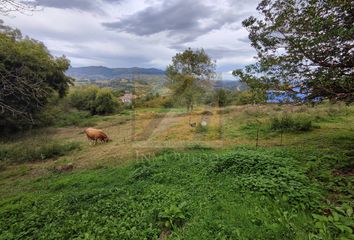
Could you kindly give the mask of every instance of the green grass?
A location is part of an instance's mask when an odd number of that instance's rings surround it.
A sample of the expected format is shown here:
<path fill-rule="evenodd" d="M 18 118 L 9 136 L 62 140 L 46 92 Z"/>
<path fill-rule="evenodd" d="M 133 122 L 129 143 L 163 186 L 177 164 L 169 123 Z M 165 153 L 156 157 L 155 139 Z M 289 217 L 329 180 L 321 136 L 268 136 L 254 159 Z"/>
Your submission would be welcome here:
<path fill-rule="evenodd" d="M 113 117 L 109 116 L 102 116 L 94 115 L 92 116 L 89 112 L 81 111 L 73 111 L 71 112 L 63 113 L 57 116 L 56 120 L 52 122 L 54 122 L 53 126 L 58 127 L 74 126 L 83 127 L 94 126 L 100 121 L 107 121 L 111 119 Z"/>
<path fill-rule="evenodd" d="M 242 143 L 252 144 L 258 131 L 261 145 L 270 147 L 256 148 L 248 146 L 219 150 L 211 143 L 190 143 L 185 146 L 185 153 L 163 150 L 150 159 L 135 161 L 124 167 L 109 167 L 101 163 L 108 159 L 97 159 L 97 168 L 90 170 L 76 169 L 72 172 L 63 173 L 51 171 L 45 176 L 29 177 L 36 169 L 31 165 L 5 166 L 5 171 L 0 171 L 0 239 L 159 239 L 160 235 L 171 233 L 169 239 L 353 239 L 352 229 L 354 229 L 352 196 L 354 179 L 349 173 L 353 168 L 353 108 L 342 106 L 320 106 L 314 108 L 286 106 L 277 107 L 267 106 L 228 109 L 223 115 L 225 124 L 221 127 L 210 126 L 199 138 L 206 141 L 214 139 L 221 133 L 225 140 L 238 140 Z M 70 152 L 76 148 L 65 142 L 57 142 L 44 138 L 45 134 L 39 132 L 39 137 L 33 138 L 37 134 L 31 133 L 26 136 L 17 136 L 0 146 L 0 155 L 12 160 L 31 161 L 65 155 L 54 164 L 80 164 L 81 159 L 70 156 Z M 320 127 L 309 131 L 284 131 L 280 148 L 279 132 L 271 129 L 272 118 L 282 116 L 286 112 L 296 121 L 303 118 Z M 115 125 L 125 124 L 129 116 L 121 118 L 100 117 L 100 121 L 108 120 Z M 142 114 L 147 109 L 139 109 L 138 113 Z M 94 148 L 103 150 L 103 144 Z"/>
<path fill-rule="evenodd" d="M 257 149 L 244 147 L 224 152 L 209 150 L 196 150 L 187 153 L 167 152 L 147 161 L 138 161 L 126 167 L 101 169 L 64 174 L 55 174 L 35 180 L 18 180 L 14 187 L 15 193 L 4 195 L 0 198 L 0 239 L 158 239 L 161 233 L 172 232 L 170 239 L 318 239 L 335 239 L 348 234 L 339 230 L 335 225 L 326 222 L 321 229 L 331 229 L 328 236 L 323 235 L 315 225 L 317 220 L 311 214 L 322 216 L 321 208 L 328 207 L 324 199 L 330 188 L 322 184 L 330 181 L 321 179 L 321 175 L 328 172 L 326 164 L 335 160 L 346 162 L 343 157 L 314 151 L 292 148 Z M 318 174 L 312 171 L 314 165 L 304 163 L 316 159 Z M 345 223 L 349 220 L 343 215 L 344 220 L 339 223 L 345 226 L 353 222 Z"/>
<path fill-rule="evenodd" d="M 11 144 L 0 144 L 0 162 L 10 164 L 18 163 L 31 162 L 40 160 L 44 160 L 57 157 L 62 156 L 76 149 L 80 149 L 80 145 L 78 142 L 60 143 L 56 142 L 52 140 L 42 141 L 43 142 L 36 141 L 23 143 Z"/>

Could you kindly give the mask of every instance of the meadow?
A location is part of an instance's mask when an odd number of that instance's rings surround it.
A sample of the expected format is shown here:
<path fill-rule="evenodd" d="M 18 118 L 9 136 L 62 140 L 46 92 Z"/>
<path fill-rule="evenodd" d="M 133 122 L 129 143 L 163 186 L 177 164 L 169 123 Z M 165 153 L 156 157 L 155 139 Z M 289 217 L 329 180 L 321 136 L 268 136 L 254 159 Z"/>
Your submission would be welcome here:
<path fill-rule="evenodd" d="M 180 108 L 167 109 L 151 108 L 128 110 L 116 115 L 101 117 L 82 117 L 82 113 L 73 113 L 58 121 L 57 127 L 37 129 L 3 139 L 0 146 L 0 239 L 353 239 L 353 202 L 354 106 L 324 103 L 313 107 L 302 105 L 248 105 L 219 108 L 200 106 L 190 115 Z M 114 141 L 105 144 L 90 145 L 83 132 L 85 126 L 93 126 L 104 130 Z M 190 122 L 195 122 L 197 127 L 191 127 Z M 206 126 L 200 125 L 201 121 L 206 121 Z"/>

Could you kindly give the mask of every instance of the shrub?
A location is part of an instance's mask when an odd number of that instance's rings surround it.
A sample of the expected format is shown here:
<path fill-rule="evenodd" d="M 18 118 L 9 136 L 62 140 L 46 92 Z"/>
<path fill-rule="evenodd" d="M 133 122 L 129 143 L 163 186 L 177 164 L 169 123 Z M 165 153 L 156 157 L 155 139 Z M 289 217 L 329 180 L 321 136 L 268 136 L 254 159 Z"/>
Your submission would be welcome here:
<path fill-rule="evenodd" d="M 71 92 L 69 96 L 70 98 L 70 105 L 80 110 L 84 110 L 89 111 L 92 113 L 96 110 L 94 108 L 94 104 L 96 97 L 97 93 L 100 89 L 96 86 L 92 85 L 83 87 L 77 88 L 75 88 L 73 92 Z"/>
<path fill-rule="evenodd" d="M 70 95 L 70 104 L 79 110 L 83 110 L 88 111 L 93 115 L 97 114 L 102 115 L 115 112 L 119 108 L 120 104 L 114 96 L 111 89 L 107 88 L 103 88 L 101 89 L 96 86 L 91 85 L 86 87 L 76 88 Z"/>
<path fill-rule="evenodd" d="M 94 103 L 94 112 L 101 115 L 109 113 L 113 113 L 118 106 L 118 101 L 114 98 L 111 90 L 107 88 L 102 88 L 104 89 L 101 89 L 97 92 L 96 97 Z"/>
<path fill-rule="evenodd" d="M 177 206 L 176 205 L 172 205 L 168 208 L 166 208 L 162 211 L 156 214 L 155 212 L 154 216 L 155 214 L 155 222 L 157 223 L 161 230 L 166 232 L 172 230 L 177 227 L 180 227 L 184 225 L 188 216 L 187 211 L 187 207 L 186 209 L 187 203 L 183 202 Z"/>
<path fill-rule="evenodd" d="M 312 129 L 313 128 L 312 121 L 312 120 L 306 117 L 299 117 L 301 116 L 292 117 L 286 114 L 287 115 L 283 115 L 280 117 L 276 117 L 271 119 L 271 129 L 277 131 L 293 132 L 302 131 L 308 131 Z"/>
<path fill-rule="evenodd" d="M 301 206 L 312 207 L 317 206 L 319 199 L 319 193 L 317 188 L 310 184 L 310 180 L 305 176 L 303 171 L 297 168 L 294 159 L 287 157 L 280 157 L 275 154 L 264 152 L 259 152 L 249 151 L 239 151 L 219 156 L 211 168 L 212 173 L 224 174 L 231 175 L 236 178 L 234 182 L 235 188 L 244 192 L 249 191 L 256 192 L 276 198 L 280 196 L 289 203 L 297 207 Z"/>

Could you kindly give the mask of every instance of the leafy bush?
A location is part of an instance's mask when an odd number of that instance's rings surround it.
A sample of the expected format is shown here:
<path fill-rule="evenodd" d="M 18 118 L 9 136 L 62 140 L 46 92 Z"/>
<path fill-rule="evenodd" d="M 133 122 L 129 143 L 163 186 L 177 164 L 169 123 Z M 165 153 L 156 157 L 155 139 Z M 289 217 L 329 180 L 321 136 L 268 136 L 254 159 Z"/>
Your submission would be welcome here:
<path fill-rule="evenodd" d="M 102 115 L 115 112 L 119 107 L 119 102 L 114 96 L 111 89 L 107 88 L 103 88 L 101 89 L 96 86 L 91 85 L 86 87 L 76 88 L 70 95 L 70 104 L 74 107 L 80 110 L 84 110 L 88 111 L 93 115 L 98 114 Z"/>
<path fill-rule="evenodd" d="M 336 239 L 353 239 L 354 220 L 353 219 L 353 208 L 345 203 L 343 206 L 330 210 L 331 213 L 328 215 L 324 215 L 312 214 L 315 221 L 315 225 L 318 231 L 318 235 L 323 239 L 330 239 L 332 236 Z"/>
<path fill-rule="evenodd" d="M 306 117 L 296 116 L 291 116 L 287 114 L 285 114 L 280 117 L 276 117 L 271 119 L 271 129 L 277 131 L 291 132 L 304 131 L 308 131 L 312 129 L 313 127 L 312 120 Z"/>
<path fill-rule="evenodd" d="M 36 143 L 32 144 L 28 143 L 24 144 L 10 145 L 0 145 L 0 161 L 11 163 L 19 163 L 35 161 L 48 159 L 65 155 L 67 153 L 76 149 L 80 148 L 80 144 L 78 142 L 62 143 L 62 144 L 55 142 L 43 142 L 39 145 Z"/>
<path fill-rule="evenodd" d="M 306 207 L 312 207 L 317 204 L 319 193 L 317 189 L 309 187 L 310 183 L 309 179 L 304 175 L 304 171 L 299 170 L 295 165 L 296 163 L 294 159 L 283 157 L 279 157 L 272 154 L 260 153 L 255 153 L 251 151 L 238 151 L 217 158 L 214 165 L 211 169 L 211 173 L 221 173 L 230 174 L 235 177 L 234 187 L 243 191 L 252 191 L 264 194 L 273 197 L 282 196 L 285 200 L 294 205 Z"/>
<path fill-rule="evenodd" d="M 174 228 L 183 226 L 184 225 L 187 219 L 187 215 L 188 217 L 186 206 L 187 208 L 187 204 L 186 202 L 182 202 L 182 203 L 177 206 L 178 205 L 171 205 L 171 206 L 156 214 L 155 221 L 158 225 L 160 227 L 161 231 L 167 232 L 174 229 Z"/>

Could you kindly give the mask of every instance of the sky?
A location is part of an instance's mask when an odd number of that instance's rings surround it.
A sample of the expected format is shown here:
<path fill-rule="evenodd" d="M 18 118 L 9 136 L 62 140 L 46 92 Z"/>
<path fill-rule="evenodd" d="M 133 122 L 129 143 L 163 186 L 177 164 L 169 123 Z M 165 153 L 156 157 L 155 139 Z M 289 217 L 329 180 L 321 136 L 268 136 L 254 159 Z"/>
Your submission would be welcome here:
<path fill-rule="evenodd" d="M 44 43 L 53 55 L 58 56 L 64 55 L 69 58 L 73 67 L 90 66 L 123 67 L 140 67 L 165 69 L 175 54 L 188 48 L 197 49 L 203 48 L 212 59 L 216 60 L 217 72 L 222 73 L 223 80 L 233 80 L 231 71 L 254 62 L 255 51 L 250 44 L 247 30 L 242 27 L 242 21 L 247 17 L 257 15 L 256 8 L 259 0 L 33 0 L 37 6 L 37 11 L 29 13 L 13 13 L 9 16 L 0 16 L 4 20 L 5 24 L 20 29 L 23 35 L 27 35 Z"/>

